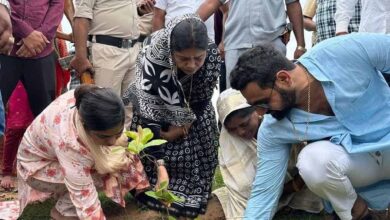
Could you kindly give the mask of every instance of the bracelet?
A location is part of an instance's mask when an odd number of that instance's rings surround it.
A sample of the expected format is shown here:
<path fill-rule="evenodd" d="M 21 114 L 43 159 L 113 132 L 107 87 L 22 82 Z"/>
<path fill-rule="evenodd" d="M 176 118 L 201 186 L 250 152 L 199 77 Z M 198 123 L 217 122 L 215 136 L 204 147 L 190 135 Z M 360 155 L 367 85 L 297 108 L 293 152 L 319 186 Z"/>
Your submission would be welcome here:
<path fill-rule="evenodd" d="M 297 48 L 295 49 L 305 52 L 308 50 L 303 46 L 297 46 Z"/>
<path fill-rule="evenodd" d="M 157 167 L 161 166 L 165 166 L 165 161 L 163 159 L 159 159 L 157 160 L 156 161 Z"/>

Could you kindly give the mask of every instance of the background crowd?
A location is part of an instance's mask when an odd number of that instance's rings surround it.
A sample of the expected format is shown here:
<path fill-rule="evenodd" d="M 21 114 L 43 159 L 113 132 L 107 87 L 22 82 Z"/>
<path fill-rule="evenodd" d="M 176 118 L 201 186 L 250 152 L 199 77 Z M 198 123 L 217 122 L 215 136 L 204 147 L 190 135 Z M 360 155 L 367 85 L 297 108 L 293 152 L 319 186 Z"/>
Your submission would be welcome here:
<path fill-rule="evenodd" d="M 299 0 L 248 1 L 232 0 L 41 0 L 34 1 L 0 0 L 0 145 L 2 160 L 1 188 L 9 190 L 17 187 L 21 210 L 30 203 L 54 197 L 58 202 L 51 211 L 52 219 L 105 219 L 97 192 L 102 191 L 115 202 L 124 206 L 124 195 L 130 192 L 138 202 L 154 211 L 168 211 L 172 215 L 186 220 L 200 216 L 205 219 L 272 219 L 277 211 L 286 207 L 311 213 L 330 212 L 334 219 L 378 219 L 376 210 L 385 210 L 390 204 L 389 191 L 390 103 L 389 91 L 390 73 L 390 0 L 307 0 L 303 6 Z M 168 143 L 146 149 L 138 156 L 123 150 L 129 141 L 122 131 L 136 130 L 138 126 L 151 129 L 155 138 L 166 139 Z M 145 194 L 146 189 L 158 189 L 163 182 L 168 182 L 168 189 L 182 200 L 168 205 Z M 212 192 L 211 187 L 217 166 L 221 171 L 226 186 Z M 65 14 L 73 33 L 64 33 L 60 23 Z M 286 58 L 290 38 L 294 39 L 293 62 Z M 307 50 L 304 31 L 312 31 L 311 49 Z M 74 43 L 74 53 L 68 53 L 66 41 Z M 215 92 L 219 93 L 215 112 L 212 101 Z"/>

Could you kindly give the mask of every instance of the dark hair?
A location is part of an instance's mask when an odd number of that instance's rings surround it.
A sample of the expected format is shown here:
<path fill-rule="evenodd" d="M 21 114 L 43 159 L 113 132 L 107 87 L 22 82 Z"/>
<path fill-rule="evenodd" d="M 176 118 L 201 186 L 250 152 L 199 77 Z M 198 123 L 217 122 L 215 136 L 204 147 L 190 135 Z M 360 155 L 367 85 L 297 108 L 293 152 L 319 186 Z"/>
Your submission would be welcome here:
<path fill-rule="evenodd" d="M 263 88 L 267 87 L 271 87 L 276 79 L 276 73 L 282 70 L 286 70 L 289 71 L 295 68 L 295 65 L 290 61 L 281 53 L 277 50 L 270 44 L 263 44 L 248 50 L 240 56 L 236 65 L 232 71 L 230 77 L 231 87 L 237 90 L 241 90 L 245 88 L 249 83 L 254 81 L 258 83 L 259 86 Z"/>
<path fill-rule="evenodd" d="M 74 94 L 76 101 L 76 107 L 83 122 L 83 124 L 86 130 L 90 130 L 101 131 L 113 128 L 119 125 L 124 123 L 125 116 L 124 105 L 120 98 L 112 89 L 108 88 L 103 88 L 92 85 L 81 85 L 75 90 Z"/>
<path fill-rule="evenodd" d="M 227 115 L 224 121 L 224 126 L 225 126 L 229 123 L 231 119 L 235 117 L 242 118 L 246 117 L 247 116 L 252 114 L 256 109 L 255 107 L 251 106 L 245 108 L 236 110 Z"/>
<path fill-rule="evenodd" d="M 193 18 L 189 18 L 180 22 L 176 25 L 172 31 L 170 38 L 171 42 L 171 51 L 180 51 L 191 48 L 195 48 L 203 50 L 207 50 L 208 46 L 208 40 L 207 29 L 205 25 L 201 20 Z"/>

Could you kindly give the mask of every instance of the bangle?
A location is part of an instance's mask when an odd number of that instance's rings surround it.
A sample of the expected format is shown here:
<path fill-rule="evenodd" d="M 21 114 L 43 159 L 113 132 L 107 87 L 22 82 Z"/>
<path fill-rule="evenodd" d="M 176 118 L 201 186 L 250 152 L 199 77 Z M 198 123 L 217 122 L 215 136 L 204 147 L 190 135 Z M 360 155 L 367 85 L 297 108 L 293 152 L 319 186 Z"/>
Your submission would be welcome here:
<path fill-rule="evenodd" d="M 156 161 L 157 167 L 161 166 L 165 166 L 165 161 L 163 159 L 159 159 L 157 160 Z"/>
<path fill-rule="evenodd" d="M 297 46 L 297 48 L 295 49 L 305 52 L 308 50 L 303 46 Z"/>

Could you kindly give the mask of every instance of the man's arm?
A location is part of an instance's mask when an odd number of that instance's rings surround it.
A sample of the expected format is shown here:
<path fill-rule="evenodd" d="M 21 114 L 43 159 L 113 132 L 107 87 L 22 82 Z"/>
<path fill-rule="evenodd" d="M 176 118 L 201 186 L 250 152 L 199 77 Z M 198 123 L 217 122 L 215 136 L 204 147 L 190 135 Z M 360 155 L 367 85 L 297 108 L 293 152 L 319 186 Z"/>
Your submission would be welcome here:
<path fill-rule="evenodd" d="M 203 21 L 206 21 L 220 6 L 226 2 L 228 2 L 225 0 L 205 0 L 198 9 L 196 13 L 198 14 Z"/>
<path fill-rule="evenodd" d="M 348 34 L 348 26 L 351 19 L 354 14 L 355 10 L 355 6 L 358 0 L 337 0 L 336 3 L 336 10 L 334 18 L 335 19 L 336 27 L 336 36 L 339 35 Z"/>
<path fill-rule="evenodd" d="M 56 38 L 62 39 L 65 40 L 72 42 L 74 41 L 73 39 L 73 26 L 74 8 L 73 1 L 71 0 L 65 0 L 64 9 L 64 13 L 66 17 L 70 24 L 72 31 L 72 33 L 70 33 L 68 34 L 58 30 L 56 32 Z"/>
<path fill-rule="evenodd" d="M 368 60 L 369 60 L 373 67 L 382 73 L 387 75 L 390 76 L 390 37 L 389 35 L 379 34 L 374 34 L 369 38 L 365 38 L 361 40 L 362 47 L 363 47 L 368 56 Z"/>
<path fill-rule="evenodd" d="M 273 135 L 265 129 L 267 121 L 265 119 L 260 128 L 260 133 L 258 139 L 258 151 L 257 149 L 258 158 L 257 169 L 255 179 L 252 186 L 252 190 L 250 198 L 247 204 L 247 207 L 245 213 L 245 219 L 268 220 L 272 219 L 277 209 L 278 202 L 281 194 L 286 173 L 290 151 L 289 145 L 285 144 L 278 144 L 271 140 Z M 270 115 L 265 117 L 271 117 Z"/>
<path fill-rule="evenodd" d="M 156 7 L 154 9 L 154 13 L 152 23 L 152 32 L 154 32 L 163 28 L 164 28 L 165 21 L 166 11 Z"/>
<path fill-rule="evenodd" d="M 218 9 L 222 11 L 223 16 L 222 25 L 222 32 L 221 41 L 219 45 L 218 46 L 219 51 L 220 49 L 220 54 L 223 59 L 225 58 L 224 43 L 225 27 L 226 21 L 228 17 L 229 9 L 229 4 L 231 3 L 227 3 L 223 5 Z"/>
<path fill-rule="evenodd" d="M 1 1 L 0 4 L 0 54 L 7 54 L 7 55 L 11 52 L 13 44 L 12 32 L 12 28 L 10 16 L 9 11 L 9 5 L 7 1 L 4 1 L 4 5 Z"/>
<path fill-rule="evenodd" d="M 297 47 L 294 53 L 294 59 L 296 59 L 300 57 L 305 52 L 306 52 L 305 48 L 305 44 L 303 28 L 303 20 L 302 9 L 300 4 L 299 1 L 293 1 L 295 2 L 287 3 L 287 14 L 289 18 L 289 19 L 293 26 L 293 30 L 296 40 L 297 43 Z"/>
<path fill-rule="evenodd" d="M 80 0 L 76 6 L 75 15 L 73 19 L 73 25 L 74 34 L 73 32 L 75 47 L 75 54 L 74 58 L 70 62 L 71 67 L 74 68 L 79 76 L 88 70 L 91 74 L 95 73 L 92 66 L 88 59 L 87 46 L 88 35 L 90 28 L 90 23 L 93 18 L 93 9 L 95 4 L 95 0 Z"/>
<path fill-rule="evenodd" d="M 303 18 L 304 26 L 305 30 L 310 31 L 316 31 L 316 24 L 313 20 L 314 15 L 315 17 L 317 5 L 316 0 L 308 0 L 305 4 L 303 11 Z"/>
<path fill-rule="evenodd" d="M 81 17 L 75 17 L 74 20 L 74 34 L 75 52 L 75 56 L 72 60 L 70 64 L 75 69 L 78 74 L 82 74 L 86 71 L 90 71 L 92 73 L 94 72 L 91 64 L 88 59 L 87 46 L 87 42 L 88 34 L 90 27 L 90 19 Z"/>
<path fill-rule="evenodd" d="M 73 20 L 75 12 L 74 5 L 73 6 L 73 1 L 71 0 L 65 0 L 64 7 L 64 13 L 67 19 L 70 23 L 72 28 L 73 28 Z"/>

